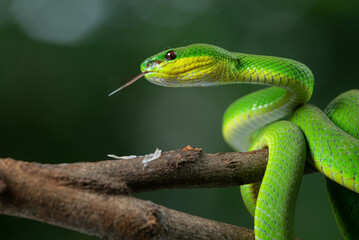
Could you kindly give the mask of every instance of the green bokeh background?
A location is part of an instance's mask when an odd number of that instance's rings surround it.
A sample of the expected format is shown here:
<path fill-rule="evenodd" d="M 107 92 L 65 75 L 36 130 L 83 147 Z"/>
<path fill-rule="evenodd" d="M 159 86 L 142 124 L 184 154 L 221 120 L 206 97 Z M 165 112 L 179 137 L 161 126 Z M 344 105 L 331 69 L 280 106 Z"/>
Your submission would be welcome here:
<path fill-rule="evenodd" d="M 288 57 L 306 63 L 312 70 L 317 81 L 311 103 L 323 108 L 333 98 L 344 91 L 359 87 L 358 64 L 359 2 L 354 0 L 348 1 L 330 0 L 278 1 L 237 1 L 203 0 L 168 1 L 162 0 L 150 1 L 80 0 L 76 1 L 14 0 L 0 0 L 0 157 L 10 157 L 21 160 L 48 163 L 67 163 L 81 161 L 97 161 L 105 159 L 107 154 L 127 155 L 151 153 L 157 147 L 165 151 L 189 145 L 200 147 L 207 153 L 231 151 L 221 136 L 221 124 L 223 112 L 230 103 L 239 97 L 253 91 L 259 87 L 243 85 L 203 88 L 176 89 L 159 87 L 142 80 L 110 98 L 106 95 L 139 73 L 139 65 L 145 58 L 165 49 L 200 42 L 214 44 L 232 51 Z M 175 209 L 200 216 L 237 225 L 253 228 L 253 221 L 242 203 L 238 187 L 216 189 L 164 190 L 139 194 L 135 196 Z M 329 206 L 323 177 L 317 173 L 304 177 L 296 212 L 296 232 L 298 237 L 305 239 L 341 239 Z M 24 219 L 0 215 L 1 239 L 98 239 L 92 237 L 46 224 Z"/>

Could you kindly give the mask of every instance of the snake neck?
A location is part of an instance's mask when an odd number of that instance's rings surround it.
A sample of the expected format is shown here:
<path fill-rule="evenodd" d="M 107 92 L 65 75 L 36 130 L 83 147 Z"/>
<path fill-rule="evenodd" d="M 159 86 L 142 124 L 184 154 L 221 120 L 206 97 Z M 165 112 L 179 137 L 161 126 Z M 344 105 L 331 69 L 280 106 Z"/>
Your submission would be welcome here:
<path fill-rule="evenodd" d="M 312 95 L 314 84 L 314 78 L 310 69 L 305 65 L 297 61 L 285 58 L 233 53 L 234 58 L 230 64 L 230 71 L 227 71 L 226 83 L 240 83 L 269 85 L 274 87 L 258 91 L 245 96 L 231 104 L 224 115 L 223 128 L 223 134 L 226 142 L 238 151 L 247 151 L 250 145 L 251 140 L 259 130 L 268 124 L 284 117 L 290 113 L 298 106 L 308 101 Z"/>
<path fill-rule="evenodd" d="M 293 99 L 296 103 L 301 104 L 307 102 L 310 98 L 312 94 L 314 85 L 314 78 L 310 69 L 304 64 L 297 61 L 285 58 L 277 57 L 256 55 L 237 53 L 232 53 L 235 57 L 232 64 L 231 75 L 229 76 L 229 80 L 236 83 L 258 84 L 274 86 L 275 87 L 279 87 L 287 90 L 289 94 L 293 96 Z"/>

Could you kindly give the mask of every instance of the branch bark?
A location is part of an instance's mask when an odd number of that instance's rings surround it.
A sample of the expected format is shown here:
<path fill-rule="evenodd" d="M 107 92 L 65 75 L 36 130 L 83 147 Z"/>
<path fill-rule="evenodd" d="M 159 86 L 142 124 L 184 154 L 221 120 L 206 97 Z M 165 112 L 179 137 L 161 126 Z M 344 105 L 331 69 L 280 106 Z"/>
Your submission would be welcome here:
<path fill-rule="evenodd" d="M 96 162 L 82 162 L 70 164 L 41 164 L 18 161 L 11 159 L 0 159 L 0 213 L 32 219 L 49 223 L 107 239 L 254 239 L 252 230 L 197 217 L 160 206 L 153 203 L 132 197 L 129 193 L 167 188 L 221 187 L 238 185 L 260 181 L 265 169 L 268 151 L 264 150 L 247 153 L 231 153 L 203 154 L 200 149 L 189 147 L 181 149 L 162 153 L 160 157 L 146 164 L 142 162 L 145 157 L 123 160 L 111 160 Z M 308 167 L 310 173 L 314 171 Z"/>

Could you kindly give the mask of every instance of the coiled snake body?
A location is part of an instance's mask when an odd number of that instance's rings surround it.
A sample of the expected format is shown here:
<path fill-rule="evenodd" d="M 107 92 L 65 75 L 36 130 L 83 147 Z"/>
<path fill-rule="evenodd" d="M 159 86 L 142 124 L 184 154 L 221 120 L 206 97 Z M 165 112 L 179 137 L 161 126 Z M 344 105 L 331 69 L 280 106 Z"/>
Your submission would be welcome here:
<path fill-rule="evenodd" d="M 143 76 L 152 83 L 168 87 L 182 87 L 207 86 L 242 83 L 271 85 L 271 87 L 253 93 L 243 97 L 231 104 L 225 113 L 223 123 L 223 134 L 226 142 L 238 151 L 245 151 L 265 148 L 269 148 L 269 158 L 263 182 L 241 186 L 242 196 L 247 207 L 255 219 L 255 239 L 295 239 L 294 226 L 294 211 L 306 158 L 319 171 L 327 177 L 327 184 L 330 198 L 336 219 L 343 235 L 347 239 L 354 239 L 359 233 L 359 124 L 359 90 L 351 90 L 339 96 L 330 103 L 324 113 L 316 107 L 306 103 L 312 95 L 314 84 L 314 78 L 310 69 L 302 63 L 285 58 L 234 53 L 215 46 L 204 44 L 194 44 L 185 47 L 170 49 L 157 54 L 145 60 L 141 65 L 141 73 L 134 81 Z M 290 113 L 291 121 L 277 121 Z"/>

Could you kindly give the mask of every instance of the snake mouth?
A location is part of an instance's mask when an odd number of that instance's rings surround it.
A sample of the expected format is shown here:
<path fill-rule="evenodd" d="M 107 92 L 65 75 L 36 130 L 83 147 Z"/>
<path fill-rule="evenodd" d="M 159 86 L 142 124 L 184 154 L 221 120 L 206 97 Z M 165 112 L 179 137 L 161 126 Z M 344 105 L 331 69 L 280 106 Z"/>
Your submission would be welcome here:
<path fill-rule="evenodd" d="M 152 71 L 150 71 L 145 74 L 145 78 L 150 82 L 156 85 L 168 87 L 179 87 L 181 84 L 181 82 L 178 75 L 174 74 L 168 74 L 160 72 Z"/>
<path fill-rule="evenodd" d="M 110 96 L 116 93 L 130 85 L 136 81 L 143 77 L 147 74 L 151 72 L 148 71 L 145 71 L 139 74 L 123 85 L 109 94 L 108 96 Z"/>

